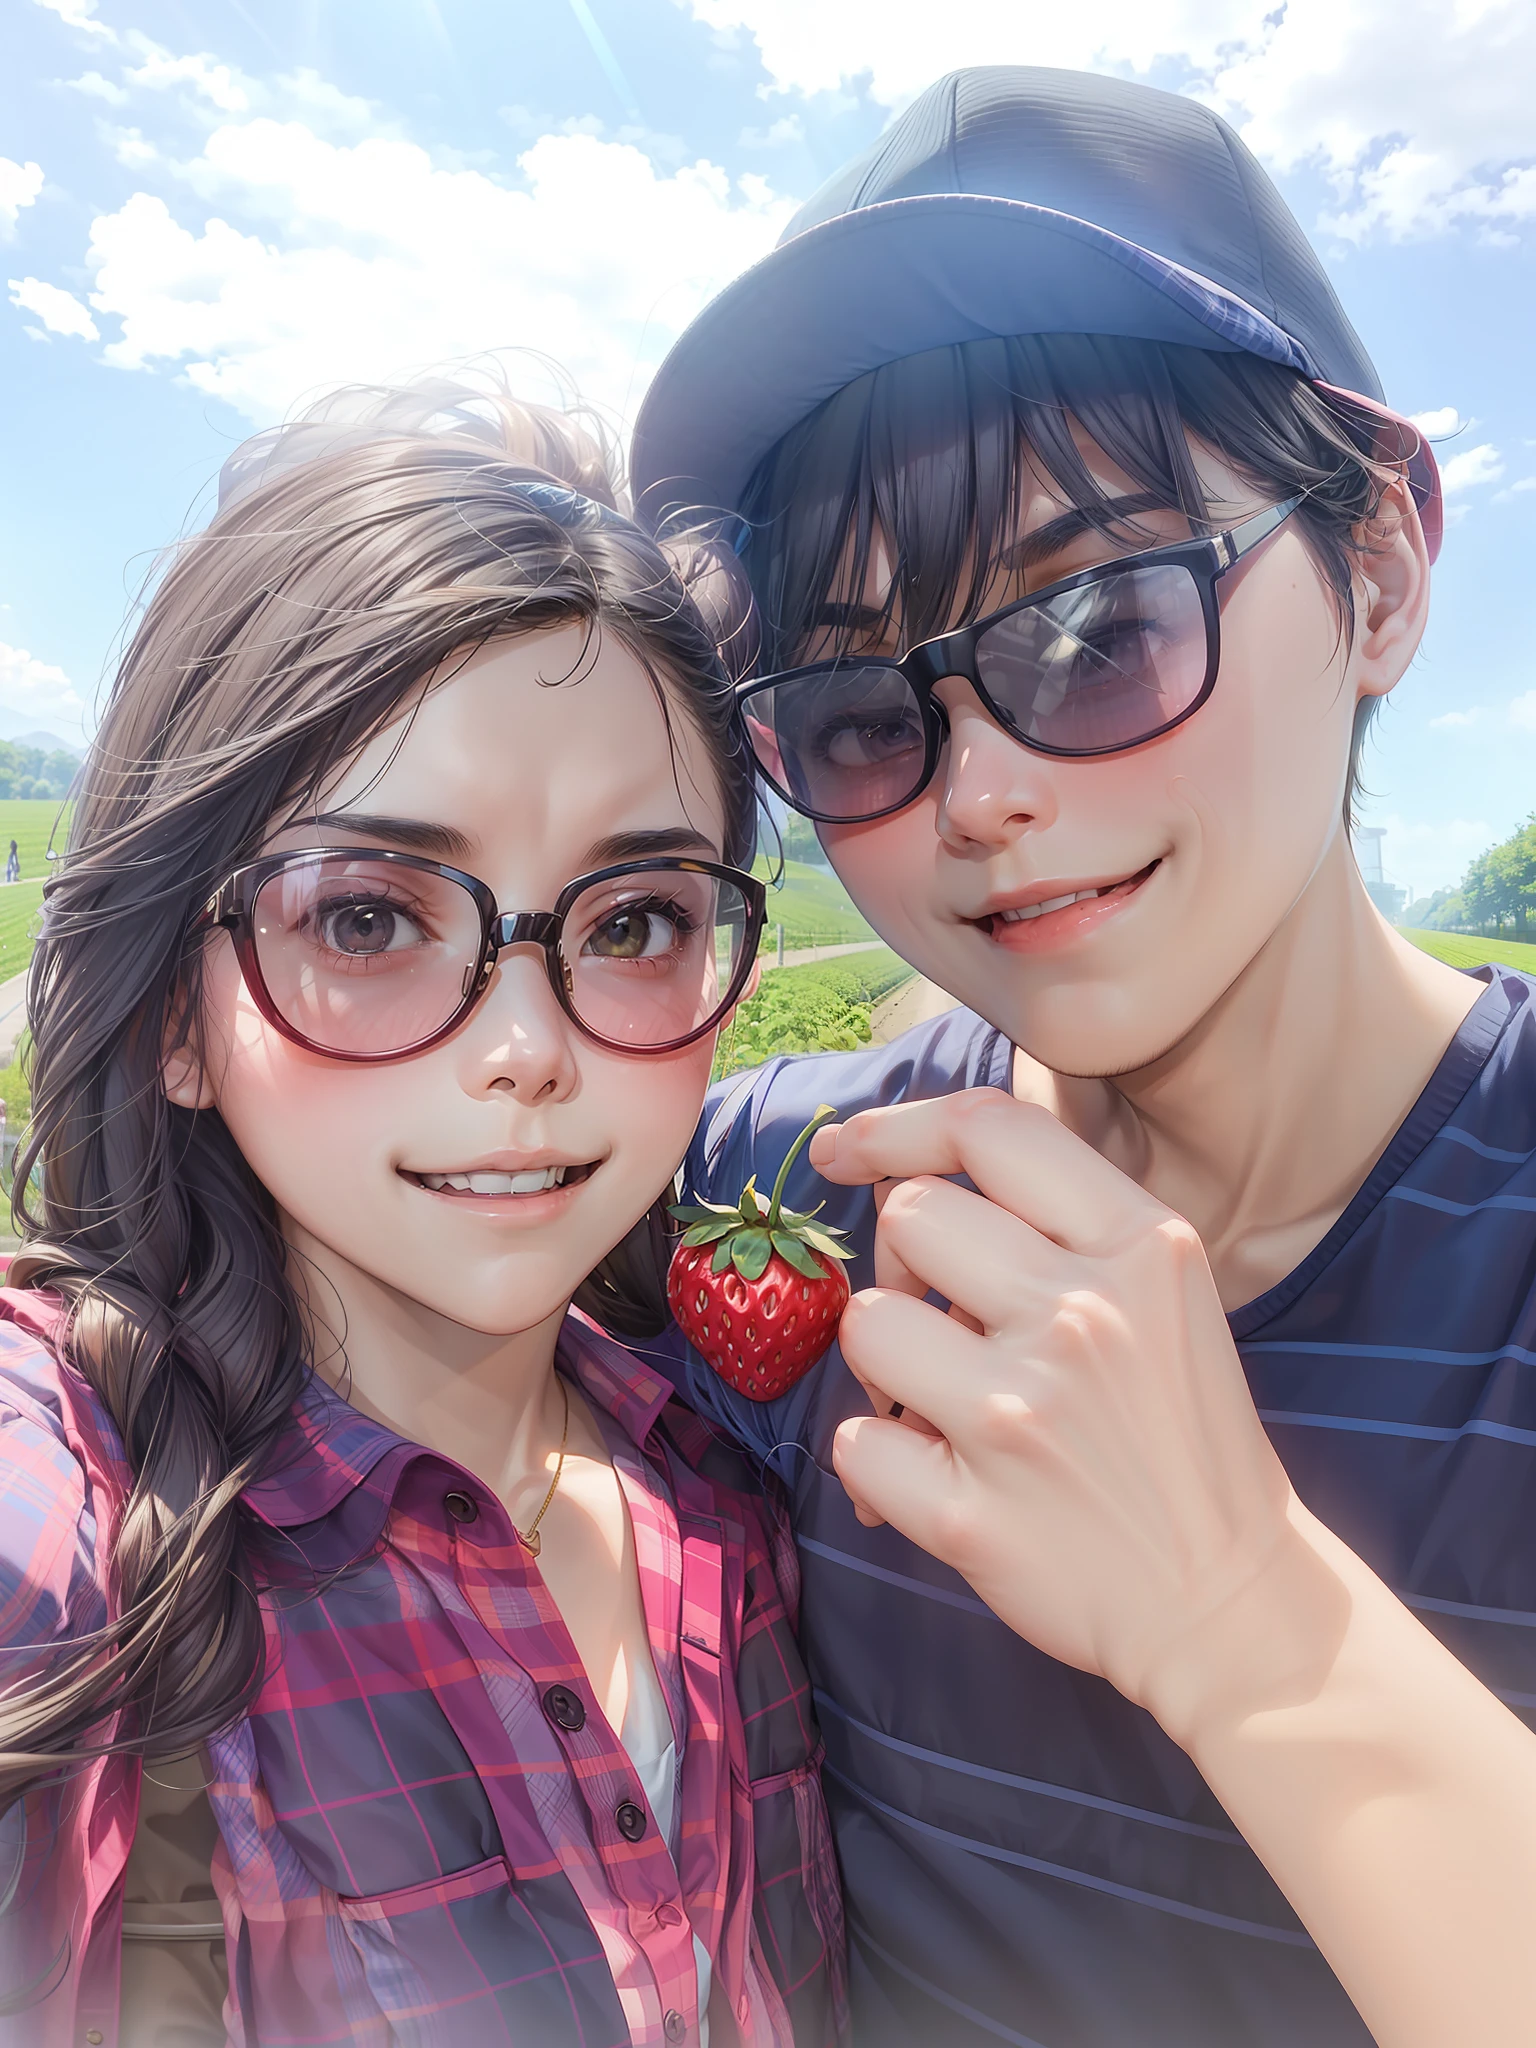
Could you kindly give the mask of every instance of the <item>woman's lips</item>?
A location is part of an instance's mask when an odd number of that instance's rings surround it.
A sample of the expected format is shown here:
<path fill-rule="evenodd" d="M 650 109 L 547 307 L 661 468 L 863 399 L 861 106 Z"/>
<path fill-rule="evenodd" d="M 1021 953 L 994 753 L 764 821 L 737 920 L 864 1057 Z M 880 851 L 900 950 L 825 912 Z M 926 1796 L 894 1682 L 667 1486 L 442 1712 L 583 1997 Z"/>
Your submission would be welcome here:
<path fill-rule="evenodd" d="M 977 924 L 993 942 L 1015 953 L 1036 953 L 1067 944 L 1094 931 L 1120 912 L 1161 864 L 1156 859 L 1135 874 L 1119 882 L 1057 900 L 1054 907 L 1030 908 L 1023 914 L 994 913 Z"/>
<path fill-rule="evenodd" d="M 403 1178 L 434 1200 L 477 1215 L 539 1220 L 557 1214 L 570 1202 L 578 1188 L 596 1171 L 596 1161 L 579 1165 L 508 1172 L 479 1169 L 452 1172 L 400 1170 Z"/>

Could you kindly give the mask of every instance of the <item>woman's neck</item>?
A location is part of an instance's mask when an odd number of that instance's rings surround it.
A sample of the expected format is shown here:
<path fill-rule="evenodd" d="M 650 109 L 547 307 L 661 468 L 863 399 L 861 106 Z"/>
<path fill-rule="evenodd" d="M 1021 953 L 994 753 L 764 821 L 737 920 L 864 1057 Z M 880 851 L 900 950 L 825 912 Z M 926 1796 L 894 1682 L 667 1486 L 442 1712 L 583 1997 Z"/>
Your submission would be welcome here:
<path fill-rule="evenodd" d="M 528 1496 L 542 1495 L 551 1442 L 561 1436 L 563 1405 L 554 1375 L 555 1346 L 565 1314 L 564 1305 L 530 1329 L 507 1335 L 487 1334 L 459 1324 L 346 1261 L 290 1219 L 284 1219 L 292 1269 L 309 1317 L 316 1371 L 355 1407 L 403 1437 L 454 1461 L 495 1491 L 516 1520 Z"/>
<path fill-rule="evenodd" d="M 1422 1090 L 1482 986 L 1440 964 L 1391 931 L 1369 902 L 1342 834 L 1298 903 L 1245 971 L 1184 1039 L 1149 1066 L 1107 1082 L 1053 1075 L 1020 1054 L 1015 1064 L 1015 1093 L 1045 1101 L 1057 1115 L 1200 1231 L 1225 1306 L 1233 1309 L 1267 1290 L 1292 1270 L 1338 1218 Z"/>

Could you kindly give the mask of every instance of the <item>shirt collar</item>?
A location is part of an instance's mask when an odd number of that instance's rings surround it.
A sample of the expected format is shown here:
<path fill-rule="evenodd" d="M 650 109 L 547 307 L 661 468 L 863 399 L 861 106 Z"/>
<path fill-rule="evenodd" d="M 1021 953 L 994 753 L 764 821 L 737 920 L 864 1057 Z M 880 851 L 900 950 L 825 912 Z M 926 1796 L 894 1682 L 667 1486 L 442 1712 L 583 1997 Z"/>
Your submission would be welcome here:
<path fill-rule="evenodd" d="M 330 1515 L 366 1483 L 378 1493 L 385 1511 L 399 1474 L 419 1456 L 435 1456 L 361 1413 L 311 1372 L 264 1476 L 245 1489 L 242 1499 L 262 1521 L 279 1528 L 301 1527 Z M 556 1366 L 638 1446 L 643 1446 L 673 1389 L 662 1377 L 646 1370 L 631 1352 L 602 1333 L 589 1319 L 573 1308 L 566 1316 L 556 1347 Z"/>

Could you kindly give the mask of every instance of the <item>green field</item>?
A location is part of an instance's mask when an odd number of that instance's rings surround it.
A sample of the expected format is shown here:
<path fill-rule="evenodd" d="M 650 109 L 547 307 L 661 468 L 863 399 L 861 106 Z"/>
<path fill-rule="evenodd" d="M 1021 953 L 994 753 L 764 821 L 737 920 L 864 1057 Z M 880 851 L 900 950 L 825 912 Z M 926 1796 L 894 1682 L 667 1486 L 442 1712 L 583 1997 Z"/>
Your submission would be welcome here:
<path fill-rule="evenodd" d="M 42 900 L 42 885 L 48 871 L 46 852 L 51 838 L 55 852 L 63 850 L 64 834 L 60 803 L 50 799 L 0 799 L 0 873 L 11 838 L 17 841 L 23 879 L 18 885 L 0 885 L 0 982 L 24 971 L 30 959 Z"/>
<path fill-rule="evenodd" d="M 1470 968 L 1491 962 L 1536 974 L 1536 945 L 1478 938 L 1457 933 L 1449 933 L 1398 927 L 1401 935 L 1434 957 L 1456 968 Z"/>
<path fill-rule="evenodd" d="M 888 948 L 877 947 L 850 957 L 765 971 L 759 991 L 741 1007 L 720 1038 L 715 1065 L 716 1077 L 759 1064 L 779 1054 L 852 1050 L 870 1040 L 872 1007 L 914 972 Z"/>
<path fill-rule="evenodd" d="M 875 937 L 871 928 L 855 908 L 842 885 L 832 872 L 800 861 L 788 860 L 784 863 L 782 886 L 774 887 L 771 882 L 772 869 L 764 858 L 759 857 L 752 872 L 769 884 L 764 951 L 776 950 L 778 924 L 783 924 L 786 949 L 851 942 Z"/>

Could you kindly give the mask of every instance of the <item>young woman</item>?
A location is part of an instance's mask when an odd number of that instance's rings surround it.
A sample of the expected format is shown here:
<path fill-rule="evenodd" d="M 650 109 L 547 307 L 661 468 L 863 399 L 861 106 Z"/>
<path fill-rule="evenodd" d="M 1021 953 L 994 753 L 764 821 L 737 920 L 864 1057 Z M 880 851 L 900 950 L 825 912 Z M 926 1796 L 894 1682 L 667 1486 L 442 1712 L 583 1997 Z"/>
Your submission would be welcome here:
<path fill-rule="evenodd" d="M 619 516 L 596 444 L 563 418 L 437 389 L 316 415 L 240 451 L 216 518 L 172 560 L 131 644 L 87 768 L 33 971 L 34 1117 L 23 1171 L 42 1170 L 0 1322 L 0 1785 L 0 2040 L 39 2043 L 486 2044 L 832 2043 L 841 2027 L 840 1922 L 806 1683 L 791 1634 L 795 1584 L 771 1505 L 575 1299 L 631 1330 L 660 1323 L 659 1217 L 703 1100 L 716 1030 L 752 974 L 763 896 L 748 874 L 754 806 L 712 640 L 663 555 Z"/>

